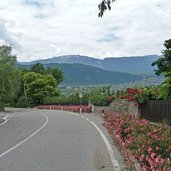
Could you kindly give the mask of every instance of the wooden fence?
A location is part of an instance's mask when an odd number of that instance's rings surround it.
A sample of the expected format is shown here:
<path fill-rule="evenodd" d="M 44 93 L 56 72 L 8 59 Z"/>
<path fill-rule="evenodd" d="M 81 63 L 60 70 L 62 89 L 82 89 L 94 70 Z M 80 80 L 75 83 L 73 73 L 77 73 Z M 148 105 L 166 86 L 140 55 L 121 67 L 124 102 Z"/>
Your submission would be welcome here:
<path fill-rule="evenodd" d="M 139 113 L 142 119 L 143 118 L 144 118 L 154 122 L 166 122 L 171 125 L 171 100 L 151 100 L 147 101 L 147 103 L 143 104 L 142 103 L 139 107 Z"/>

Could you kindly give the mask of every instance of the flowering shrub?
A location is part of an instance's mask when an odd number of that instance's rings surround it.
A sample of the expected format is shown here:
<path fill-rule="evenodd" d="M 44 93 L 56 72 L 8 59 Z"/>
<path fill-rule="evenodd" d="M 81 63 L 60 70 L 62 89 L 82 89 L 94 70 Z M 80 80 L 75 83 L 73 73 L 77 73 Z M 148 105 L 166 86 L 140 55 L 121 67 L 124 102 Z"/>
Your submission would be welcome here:
<path fill-rule="evenodd" d="M 40 106 L 37 106 L 37 109 L 47 109 L 51 110 L 49 109 L 56 110 L 61 110 L 75 112 L 80 112 L 80 108 L 81 110 L 81 112 L 88 113 L 92 112 L 91 106 L 87 105 L 77 105 L 79 106 L 73 105 L 44 105 Z"/>
<path fill-rule="evenodd" d="M 121 149 L 122 154 L 128 158 L 127 163 L 131 165 L 134 163 L 132 161 L 135 159 L 139 162 L 143 169 L 143 171 L 171 171 L 171 127 L 167 125 L 163 125 L 159 126 L 150 124 L 148 120 L 136 118 L 134 116 L 130 115 L 125 115 L 109 114 L 105 116 L 104 117 L 105 123 L 105 127 L 108 129 L 116 143 L 118 144 Z"/>
<path fill-rule="evenodd" d="M 119 98 L 123 99 L 127 99 L 129 103 L 130 102 L 133 102 L 144 103 L 148 100 L 150 99 L 151 100 L 159 99 L 160 98 L 160 94 L 159 89 L 158 87 L 150 87 L 144 88 L 146 87 L 142 88 L 144 87 L 138 88 L 139 87 L 136 87 L 132 88 L 128 88 L 124 95 L 120 96 Z"/>
<path fill-rule="evenodd" d="M 126 99 L 129 101 L 127 102 L 131 102 L 135 101 L 133 102 L 144 103 L 146 100 L 147 102 L 148 97 L 144 90 L 142 89 L 138 89 L 136 86 L 135 88 L 131 88 L 127 89 L 127 90 L 126 94 L 120 97 L 122 99 Z"/>

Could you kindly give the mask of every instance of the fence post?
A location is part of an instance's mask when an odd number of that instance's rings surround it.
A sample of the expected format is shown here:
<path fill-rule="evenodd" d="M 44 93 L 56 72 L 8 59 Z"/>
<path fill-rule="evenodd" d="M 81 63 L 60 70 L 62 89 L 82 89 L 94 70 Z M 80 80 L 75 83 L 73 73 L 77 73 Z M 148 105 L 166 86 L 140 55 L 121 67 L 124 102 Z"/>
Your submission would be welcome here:
<path fill-rule="evenodd" d="M 140 117 L 142 112 L 141 111 L 141 105 L 142 104 L 138 103 L 138 114 Z"/>
<path fill-rule="evenodd" d="M 94 113 L 94 105 L 92 103 L 91 107 L 92 105 L 92 113 Z"/>

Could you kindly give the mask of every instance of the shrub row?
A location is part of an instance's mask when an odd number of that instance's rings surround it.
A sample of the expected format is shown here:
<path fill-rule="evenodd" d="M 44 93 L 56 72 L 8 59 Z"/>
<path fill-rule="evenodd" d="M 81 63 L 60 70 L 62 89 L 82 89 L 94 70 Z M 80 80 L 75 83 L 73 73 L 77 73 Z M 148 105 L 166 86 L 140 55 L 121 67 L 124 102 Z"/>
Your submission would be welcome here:
<path fill-rule="evenodd" d="M 51 110 L 49 109 L 54 110 L 61 110 L 75 112 L 79 113 L 80 111 L 81 108 L 81 112 L 86 113 L 91 113 L 92 111 L 92 110 L 91 106 L 87 105 L 77 105 L 79 106 L 75 105 L 40 105 L 42 106 L 37 106 L 37 109 L 46 109 Z"/>
<path fill-rule="evenodd" d="M 104 117 L 104 122 L 105 126 L 108 130 L 112 136 L 114 140 L 119 146 L 123 155 L 127 158 L 127 162 L 130 166 L 133 165 L 133 161 L 137 160 L 138 162 L 142 167 L 143 171 L 171 171 L 171 127 L 167 125 L 159 125 L 161 126 L 151 124 L 148 120 L 142 119 L 137 118 L 131 115 L 127 115 L 125 114 L 121 115 L 115 114 L 106 114 Z"/>

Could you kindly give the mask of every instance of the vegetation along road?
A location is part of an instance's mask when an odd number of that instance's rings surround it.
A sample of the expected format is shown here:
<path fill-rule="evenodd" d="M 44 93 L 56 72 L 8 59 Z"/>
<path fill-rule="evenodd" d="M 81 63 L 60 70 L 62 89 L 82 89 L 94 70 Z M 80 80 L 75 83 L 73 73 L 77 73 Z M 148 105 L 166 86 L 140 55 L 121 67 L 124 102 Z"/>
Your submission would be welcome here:
<path fill-rule="evenodd" d="M 98 131 L 92 123 L 79 115 L 70 112 L 58 111 L 39 110 L 31 109 L 20 109 L 4 124 L 0 126 L 0 171 L 49 171 L 101 171 L 99 170 L 106 171 L 117 170 L 117 160 L 112 161 L 109 154 L 102 137 Z M 116 168 L 113 167 L 115 164 Z"/>

